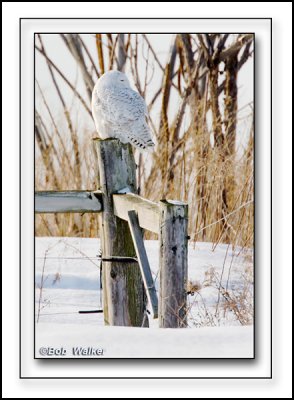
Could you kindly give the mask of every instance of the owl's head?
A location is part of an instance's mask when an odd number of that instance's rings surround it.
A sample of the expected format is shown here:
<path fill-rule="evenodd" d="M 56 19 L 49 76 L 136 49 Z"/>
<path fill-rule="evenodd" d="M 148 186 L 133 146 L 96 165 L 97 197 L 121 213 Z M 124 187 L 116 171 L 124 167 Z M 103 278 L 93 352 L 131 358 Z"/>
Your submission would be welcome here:
<path fill-rule="evenodd" d="M 128 79 L 126 75 L 120 71 L 116 71 L 112 70 L 107 72 L 102 75 L 98 81 L 100 85 L 102 85 L 105 87 L 115 85 L 113 86 L 120 87 L 130 87 L 130 84 Z"/>

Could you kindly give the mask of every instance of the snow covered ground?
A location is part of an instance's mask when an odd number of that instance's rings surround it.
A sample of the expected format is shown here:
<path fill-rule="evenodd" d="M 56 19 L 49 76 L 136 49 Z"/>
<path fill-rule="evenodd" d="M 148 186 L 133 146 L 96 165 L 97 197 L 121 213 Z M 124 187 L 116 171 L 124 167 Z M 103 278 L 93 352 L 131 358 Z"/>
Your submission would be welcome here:
<path fill-rule="evenodd" d="M 253 271 L 251 250 L 233 249 L 227 245 L 220 244 L 214 249 L 212 243 L 198 243 L 189 245 L 188 275 L 190 283 L 189 288 L 193 293 L 188 296 L 189 309 L 188 326 L 195 329 L 158 329 L 158 320 L 150 319 L 150 329 L 110 327 L 104 327 L 103 314 L 79 314 L 78 310 L 96 310 L 102 308 L 102 294 L 100 290 L 100 275 L 98 255 L 99 251 L 99 239 L 63 238 L 36 238 L 36 256 L 35 279 L 36 357 L 138 357 L 185 357 L 200 358 L 219 357 L 248 358 L 253 357 L 253 331 L 252 324 L 253 302 Z M 146 248 L 157 289 L 159 284 L 158 273 L 158 258 L 159 250 L 157 241 L 145 241 Z M 49 348 L 56 349 L 56 354 L 46 354 Z"/>
<path fill-rule="evenodd" d="M 231 327 L 188 329 L 153 329 L 118 327 L 104 327 L 92 325 L 70 324 L 60 324 L 42 323 L 37 326 L 36 349 L 36 357 L 48 357 L 48 349 L 52 349 L 52 355 L 63 358 L 70 357 L 145 358 L 232 358 L 253 358 L 253 326 L 239 327 Z"/>

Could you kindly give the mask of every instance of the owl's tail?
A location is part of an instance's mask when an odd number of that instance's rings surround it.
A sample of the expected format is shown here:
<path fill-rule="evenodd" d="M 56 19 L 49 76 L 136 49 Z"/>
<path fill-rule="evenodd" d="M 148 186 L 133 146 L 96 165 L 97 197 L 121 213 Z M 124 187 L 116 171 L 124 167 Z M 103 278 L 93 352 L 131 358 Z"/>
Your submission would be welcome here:
<path fill-rule="evenodd" d="M 142 151 L 153 151 L 155 144 L 152 138 L 150 130 L 147 124 L 144 121 L 137 124 L 133 126 L 132 132 L 129 132 L 127 136 L 129 141 L 133 146 Z"/>
<path fill-rule="evenodd" d="M 143 140 L 133 137 L 129 137 L 129 142 L 135 147 L 139 150 L 144 151 L 153 151 L 154 149 L 155 144 L 151 139 L 145 142 Z"/>

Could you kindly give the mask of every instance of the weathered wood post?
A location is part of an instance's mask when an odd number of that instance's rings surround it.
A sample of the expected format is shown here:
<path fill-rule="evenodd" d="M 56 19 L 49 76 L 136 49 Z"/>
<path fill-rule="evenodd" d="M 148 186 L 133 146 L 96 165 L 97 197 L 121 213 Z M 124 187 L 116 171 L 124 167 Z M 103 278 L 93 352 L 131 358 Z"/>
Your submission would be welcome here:
<path fill-rule="evenodd" d="M 178 328 L 187 326 L 187 262 L 188 240 L 187 232 L 188 218 L 188 205 L 181 202 L 164 200 L 160 202 L 160 233 L 159 237 L 160 241 L 160 284 L 159 307 L 159 326 L 163 328 Z"/>
<path fill-rule="evenodd" d="M 96 148 L 98 159 L 98 180 L 103 200 L 103 212 L 99 214 L 99 227 L 103 257 L 121 256 L 128 257 L 135 257 L 136 255 L 128 223 L 114 215 L 112 194 L 125 190 L 133 193 L 137 193 L 136 181 L 136 167 L 131 147 L 129 144 L 123 144 L 115 139 L 110 139 L 104 140 L 94 139 L 94 144 Z M 124 326 L 142 326 L 144 314 L 144 307 L 145 297 L 143 283 L 138 263 L 134 262 L 119 262 L 103 262 L 102 267 L 103 302 L 104 318 L 105 324 L 109 325 Z"/>

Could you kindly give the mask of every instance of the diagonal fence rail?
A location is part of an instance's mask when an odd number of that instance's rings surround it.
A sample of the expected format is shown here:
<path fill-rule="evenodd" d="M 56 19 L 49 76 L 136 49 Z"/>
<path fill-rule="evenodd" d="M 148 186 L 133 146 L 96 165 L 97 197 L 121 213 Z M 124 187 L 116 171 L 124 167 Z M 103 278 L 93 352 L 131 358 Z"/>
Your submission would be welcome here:
<path fill-rule="evenodd" d="M 36 191 L 35 196 L 35 213 L 56 213 L 73 212 L 84 213 L 89 212 L 98 213 L 99 223 L 99 230 L 102 247 L 103 312 L 105 325 L 130 326 L 146 326 L 146 304 L 147 298 L 154 318 L 159 318 L 159 327 L 176 328 L 187 326 L 187 260 L 188 238 L 187 232 L 188 212 L 188 205 L 178 201 L 170 201 L 164 200 L 156 203 L 143 198 L 137 194 L 136 179 L 136 167 L 131 146 L 127 144 L 121 144 L 117 139 L 100 140 L 95 138 L 94 143 L 98 161 L 98 182 L 99 190 L 93 191 L 88 190 L 62 191 Z M 159 279 L 159 302 L 158 300 L 143 240 L 143 229 L 159 234 L 159 262 L 160 266 Z"/>

